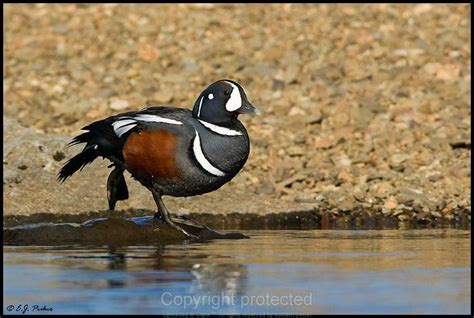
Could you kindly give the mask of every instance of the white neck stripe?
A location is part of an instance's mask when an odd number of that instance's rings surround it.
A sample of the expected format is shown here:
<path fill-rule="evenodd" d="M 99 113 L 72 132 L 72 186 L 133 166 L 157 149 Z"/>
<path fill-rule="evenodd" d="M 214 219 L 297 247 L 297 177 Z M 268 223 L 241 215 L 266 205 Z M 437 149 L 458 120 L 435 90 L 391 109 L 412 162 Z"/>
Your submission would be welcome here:
<path fill-rule="evenodd" d="M 220 135 L 231 136 L 237 136 L 242 135 L 242 133 L 238 131 L 223 127 L 217 125 L 198 119 L 201 123 L 203 125 L 210 130 Z"/>
<path fill-rule="evenodd" d="M 201 145 L 199 134 L 195 129 L 195 137 L 193 143 L 193 151 L 196 159 L 203 169 L 215 176 L 223 176 L 226 174 L 225 173 L 212 165 L 207 159 L 204 155 Z"/>

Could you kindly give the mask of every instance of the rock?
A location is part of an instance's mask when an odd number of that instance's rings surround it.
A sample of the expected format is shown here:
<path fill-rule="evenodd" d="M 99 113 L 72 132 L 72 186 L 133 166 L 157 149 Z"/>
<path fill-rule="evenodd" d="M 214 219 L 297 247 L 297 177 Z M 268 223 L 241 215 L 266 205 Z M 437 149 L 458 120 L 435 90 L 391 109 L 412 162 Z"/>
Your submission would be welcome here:
<path fill-rule="evenodd" d="M 351 159 L 346 155 L 348 154 L 342 154 L 337 160 L 336 166 L 339 167 L 350 167 L 352 163 Z"/>
<path fill-rule="evenodd" d="M 410 159 L 411 159 L 412 155 L 410 154 L 396 153 L 398 154 L 393 154 L 390 158 L 391 163 L 395 165 L 398 165 Z"/>
<path fill-rule="evenodd" d="M 109 106 L 112 110 L 119 111 L 121 111 L 126 109 L 130 106 L 129 105 L 128 101 L 121 99 L 114 99 L 110 102 Z"/>
<path fill-rule="evenodd" d="M 441 218 L 442 216 L 439 212 L 435 211 L 430 212 L 431 215 L 438 218 Z"/>
<path fill-rule="evenodd" d="M 262 184 L 259 190 L 260 190 L 260 193 L 267 194 L 271 194 L 275 192 L 275 188 L 274 184 L 270 180 L 266 179 L 262 182 Z"/>
<path fill-rule="evenodd" d="M 379 183 L 376 191 L 375 196 L 381 198 L 385 198 L 392 194 L 394 192 L 394 188 L 389 182 L 385 181 L 380 183 Z"/>
<path fill-rule="evenodd" d="M 378 173 L 375 173 L 368 175 L 366 181 L 369 182 L 375 180 L 379 180 L 380 178 L 380 180 L 384 179 L 384 176 L 382 174 Z"/>
<path fill-rule="evenodd" d="M 50 246 L 79 244 L 124 246 L 128 245 L 150 243 L 161 244 L 165 243 L 180 242 L 184 240 L 190 240 L 183 233 L 161 222 L 154 220 L 152 216 L 148 217 L 133 218 L 128 220 L 116 218 L 104 218 L 89 220 L 81 224 L 61 224 L 45 223 L 24 225 L 8 228 L 4 228 L 3 235 L 4 243 L 12 245 L 43 245 Z M 182 220 L 176 222 L 189 233 L 196 236 L 201 239 L 242 239 L 247 237 L 239 233 L 232 233 L 222 234 L 201 225 Z"/>
<path fill-rule="evenodd" d="M 315 115 L 307 116 L 305 120 L 305 123 L 310 125 L 317 124 L 321 124 L 323 120 L 325 117 L 322 112 L 318 111 Z"/>
<path fill-rule="evenodd" d="M 440 64 L 438 63 L 428 63 L 423 66 L 423 71 L 424 71 L 430 75 L 432 75 L 436 74 L 437 70 L 440 68 Z"/>
<path fill-rule="evenodd" d="M 305 154 L 306 152 L 306 151 L 303 147 L 299 146 L 293 146 L 289 148 L 288 148 L 287 152 L 289 156 L 293 157 L 294 156 L 300 156 Z"/>
<path fill-rule="evenodd" d="M 348 171 L 347 169 L 342 169 L 338 175 L 337 178 L 343 180 L 347 182 L 352 182 L 354 178 L 353 177 Z"/>
<path fill-rule="evenodd" d="M 273 79 L 272 89 L 275 91 L 282 90 L 285 86 L 285 82 L 283 80 L 275 78 L 276 79 Z"/>
<path fill-rule="evenodd" d="M 366 196 L 366 191 L 361 189 L 360 187 L 356 187 L 353 191 L 353 196 L 356 200 L 360 202 L 364 202 L 364 200 Z"/>
<path fill-rule="evenodd" d="M 398 207 L 398 202 L 394 196 L 389 196 L 385 201 L 383 206 L 385 209 L 392 210 Z"/>
<path fill-rule="evenodd" d="M 444 64 L 446 65 L 441 65 L 436 72 L 436 78 L 441 80 L 450 81 L 455 79 L 458 78 L 461 70 L 461 66 L 458 64 Z"/>
<path fill-rule="evenodd" d="M 319 137 L 321 138 L 317 138 L 314 143 L 314 147 L 317 148 L 325 149 L 330 148 L 336 144 L 336 140 L 326 137 Z"/>
<path fill-rule="evenodd" d="M 304 116 L 307 114 L 300 108 L 296 107 L 292 107 L 289 112 L 288 115 L 291 116 Z"/>
<path fill-rule="evenodd" d="M 416 56 L 424 53 L 424 50 L 419 48 L 412 48 L 408 49 L 400 49 L 393 51 L 394 55 L 406 57 L 414 57 Z"/>
<path fill-rule="evenodd" d="M 403 172 L 405 170 L 405 166 L 401 164 L 390 164 L 390 168 L 395 171 L 398 172 Z"/>
<path fill-rule="evenodd" d="M 155 61 L 159 59 L 160 55 L 159 51 L 155 48 L 154 48 L 150 45 L 145 45 L 144 47 L 138 50 L 137 54 L 139 58 L 145 61 Z"/>
<path fill-rule="evenodd" d="M 315 198 L 314 194 L 300 193 L 295 195 L 294 201 L 300 203 L 312 203 L 317 202 L 316 198 Z"/>
<path fill-rule="evenodd" d="M 355 203 L 353 199 L 349 197 L 345 199 L 341 202 L 338 202 L 337 207 L 342 211 L 350 211 L 354 210 L 355 206 Z"/>

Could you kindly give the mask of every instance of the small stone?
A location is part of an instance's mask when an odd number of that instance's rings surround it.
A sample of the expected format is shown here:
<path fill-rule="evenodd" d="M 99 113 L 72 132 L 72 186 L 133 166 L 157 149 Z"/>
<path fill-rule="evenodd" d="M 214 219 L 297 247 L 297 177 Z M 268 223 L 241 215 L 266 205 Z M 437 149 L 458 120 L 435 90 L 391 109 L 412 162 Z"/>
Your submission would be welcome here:
<path fill-rule="evenodd" d="M 411 158 L 411 155 L 409 154 L 405 154 L 401 153 L 403 154 L 393 154 L 390 158 L 391 163 L 395 165 L 397 165 L 404 162 L 405 161 Z"/>
<path fill-rule="evenodd" d="M 395 197 L 393 196 L 391 196 L 387 198 L 384 203 L 384 206 L 383 206 L 385 209 L 392 210 L 398 207 L 398 203 Z"/>
<path fill-rule="evenodd" d="M 128 101 L 120 99 L 116 99 L 112 101 L 111 101 L 109 105 L 109 107 L 113 110 L 119 111 L 124 110 L 129 107 L 129 105 Z"/>
<path fill-rule="evenodd" d="M 403 172 L 405 170 L 405 166 L 401 164 L 391 164 L 389 165 L 391 169 L 397 172 Z"/>
<path fill-rule="evenodd" d="M 293 146 L 287 149 L 287 151 L 288 155 L 292 157 L 295 156 L 301 156 L 305 154 L 306 152 L 306 151 L 303 147 L 299 146 Z"/>
<path fill-rule="evenodd" d="M 275 188 L 273 183 L 270 180 L 266 179 L 262 182 L 262 184 L 260 188 L 260 193 L 265 194 L 272 194 L 275 192 Z"/>
<path fill-rule="evenodd" d="M 352 194 L 353 194 L 353 196 L 357 201 L 362 202 L 364 201 L 366 196 L 366 192 L 359 188 L 355 188 Z"/>
<path fill-rule="evenodd" d="M 448 81 L 458 78 L 461 70 L 461 66 L 458 64 L 445 64 L 447 65 L 443 65 L 437 70 L 435 78 L 436 77 L 438 79 Z"/>
<path fill-rule="evenodd" d="M 385 182 L 381 182 L 378 186 L 378 188 L 375 194 L 375 196 L 381 198 L 385 198 L 389 196 L 394 190 L 393 186 L 388 182 L 386 180 Z"/>
<path fill-rule="evenodd" d="M 288 113 L 289 116 L 306 116 L 306 114 L 301 108 L 297 107 L 292 107 Z"/>
<path fill-rule="evenodd" d="M 351 159 L 345 154 L 343 154 L 337 159 L 336 166 L 339 167 L 350 167 L 352 163 Z"/>
<path fill-rule="evenodd" d="M 314 194 L 302 193 L 298 193 L 293 200 L 294 202 L 299 203 L 312 203 L 316 202 L 316 198 L 315 198 Z"/>
<path fill-rule="evenodd" d="M 379 173 L 374 173 L 372 174 L 371 174 L 367 176 L 367 180 L 365 181 L 369 182 L 374 180 L 383 179 L 384 179 L 383 175 Z"/>
<path fill-rule="evenodd" d="M 394 55 L 405 57 L 414 57 L 423 53 L 424 53 L 424 50 L 419 48 L 412 48 L 408 49 L 400 49 L 393 51 Z"/>
<path fill-rule="evenodd" d="M 410 217 L 406 215 L 402 214 L 400 214 L 399 216 L 398 214 L 398 219 L 401 221 L 407 221 Z"/>
<path fill-rule="evenodd" d="M 318 111 L 315 115 L 307 117 L 307 120 L 306 118 L 305 123 L 310 125 L 317 124 L 321 124 L 324 118 L 323 113 L 319 112 Z"/>
<path fill-rule="evenodd" d="M 160 56 L 160 54 L 158 50 L 149 45 L 147 45 L 141 49 L 137 52 L 138 57 L 143 60 L 146 61 L 157 61 Z"/>
<path fill-rule="evenodd" d="M 343 211 L 351 211 L 353 210 L 355 206 L 355 202 L 350 198 L 348 198 L 339 203 L 337 205 L 338 208 Z"/>
<path fill-rule="evenodd" d="M 436 211 L 432 211 L 430 214 L 435 217 L 440 218 L 443 216 L 438 212 Z"/>
<path fill-rule="evenodd" d="M 337 178 L 345 181 L 350 182 L 353 180 L 353 176 L 346 170 L 348 169 L 342 169 L 338 175 Z"/>
<path fill-rule="evenodd" d="M 335 145 L 335 140 L 331 138 L 325 137 L 321 137 L 315 140 L 314 147 L 317 148 L 321 148 L 323 149 L 330 148 Z"/>
<path fill-rule="evenodd" d="M 64 153 L 60 151 L 56 151 L 53 155 L 53 159 L 56 161 L 60 161 L 64 159 L 65 158 L 65 154 Z"/>
<path fill-rule="evenodd" d="M 282 80 L 278 79 L 274 78 L 276 79 L 273 79 L 272 90 L 277 91 L 282 90 L 285 86 L 285 82 Z"/>

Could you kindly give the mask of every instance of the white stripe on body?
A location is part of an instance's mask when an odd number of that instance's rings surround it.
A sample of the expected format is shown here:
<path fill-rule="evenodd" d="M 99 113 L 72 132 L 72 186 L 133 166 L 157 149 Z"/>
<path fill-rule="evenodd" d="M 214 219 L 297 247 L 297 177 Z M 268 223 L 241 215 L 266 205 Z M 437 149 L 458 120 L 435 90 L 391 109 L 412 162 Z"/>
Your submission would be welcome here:
<path fill-rule="evenodd" d="M 195 156 L 196 159 L 203 169 L 215 176 L 224 176 L 225 174 L 224 172 L 215 167 L 208 161 L 203 152 L 201 145 L 199 134 L 196 130 L 195 133 L 195 137 L 193 143 L 193 152 Z"/>
<path fill-rule="evenodd" d="M 177 125 L 182 125 L 183 123 L 179 121 L 173 119 L 165 118 L 160 116 L 147 114 L 140 114 L 133 117 L 135 120 L 149 122 L 155 122 L 172 124 Z"/>
<path fill-rule="evenodd" d="M 118 121 L 111 123 L 117 136 L 120 137 L 127 132 L 137 126 L 138 121 L 147 122 L 151 122 L 164 123 L 176 125 L 183 125 L 183 123 L 177 120 L 167 118 L 155 115 L 145 114 L 140 114 L 133 117 L 121 117 Z"/>

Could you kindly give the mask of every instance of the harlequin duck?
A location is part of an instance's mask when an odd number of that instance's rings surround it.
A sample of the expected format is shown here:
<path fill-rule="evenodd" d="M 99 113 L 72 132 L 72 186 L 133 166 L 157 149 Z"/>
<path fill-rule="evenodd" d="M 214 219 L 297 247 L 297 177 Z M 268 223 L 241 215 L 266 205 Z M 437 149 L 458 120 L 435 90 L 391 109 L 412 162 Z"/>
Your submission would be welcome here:
<path fill-rule="evenodd" d="M 249 156 L 250 144 L 246 129 L 238 119 L 238 115 L 243 114 L 255 115 L 261 113 L 248 101 L 245 89 L 234 81 L 225 79 L 217 81 L 206 88 L 196 100 L 192 111 L 187 109 L 171 107 L 148 107 L 138 111 L 123 113 L 94 122 L 81 129 L 88 131 L 74 138 L 68 145 L 86 143 L 84 149 L 65 164 L 58 174 L 58 179 L 61 183 L 77 171 L 82 169 L 100 156 L 108 159 L 113 163 L 108 167 L 113 167 L 107 181 L 107 188 L 109 208 L 113 210 L 117 201 L 128 199 L 129 195 L 123 173 L 126 169 L 133 177 L 152 192 L 158 211 L 154 216 L 189 236 L 193 236 L 173 221 L 162 200 L 163 195 L 182 197 L 198 195 L 216 190 L 229 181 L 240 171 Z"/>

